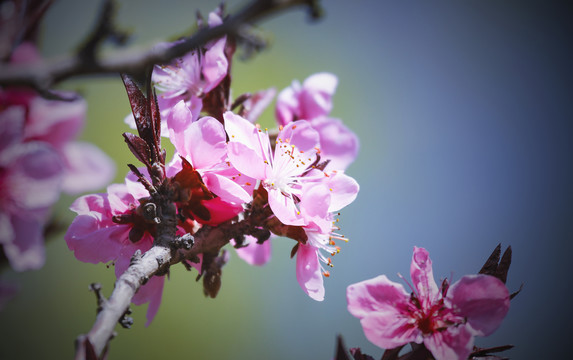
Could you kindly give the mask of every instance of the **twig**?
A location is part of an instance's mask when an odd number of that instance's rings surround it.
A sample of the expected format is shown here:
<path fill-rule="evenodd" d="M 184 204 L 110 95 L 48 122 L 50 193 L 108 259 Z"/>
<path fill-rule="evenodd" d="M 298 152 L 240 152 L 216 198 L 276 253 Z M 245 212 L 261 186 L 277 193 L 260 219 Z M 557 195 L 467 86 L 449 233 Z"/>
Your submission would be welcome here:
<path fill-rule="evenodd" d="M 154 246 L 142 256 L 140 260 L 132 262 L 128 269 L 124 272 L 116 282 L 113 292 L 108 301 L 104 303 L 91 330 L 87 333 L 87 339 L 93 348 L 96 354 L 100 355 L 113 335 L 114 329 L 119 320 L 123 317 L 126 312 L 133 297 L 144 281 L 154 275 L 159 269 L 161 264 L 166 264 L 170 263 L 171 257 L 171 249 L 159 246 Z M 82 353 L 82 347 L 76 347 L 76 359 L 83 359 Z M 86 338 L 82 335 L 78 339 L 80 343 Z"/>
<path fill-rule="evenodd" d="M 255 220 L 246 219 L 240 222 L 229 222 L 216 227 L 203 226 L 194 236 L 194 244 L 190 250 L 171 248 L 160 245 L 155 245 L 139 258 L 133 258 L 129 267 L 117 280 L 111 297 L 106 301 L 100 301 L 101 309 L 92 328 L 87 334 L 87 339 L 97 354 L 101 354 L 113 336 L 115 326 L 124 315 L 133 297 L 142 284 L 148 279 L 168 267 L 187 259 L 191 259 L 202 253 L 216 253 L 232 239 L 242 234 L 249 234 L 253 232 Z M 78 353 L 86 349 L 79 345 L 76 349 L 76 359 L 84 359 Z M 77 343 L 85 344 L 86 336 L 80 335 Z"/>
<path fill-rule="evenodd" d="M 48 61 L 31 64 L 0 64 L 0 86 L 24 86 L 33 88 L 44 94 L 51 94 L 50 88 L 61 81 L 74 77 L 99 74 L 116 74 L 120 73 L 135 74 L 141 74 L 155 64 L 164 64 L 190 51 L 203 45 L 211 40 L 230 34 L 240 37 L 244 26 L 284 10 L 300 6 L 309 6 L 312 18 L 317 18 L 320 14 L 317 0 L 254 0 L 235 15 L 228 18 L 221 25 L 210 28 L 205 28 L 173 46 L 169 47 L 164 46 L 160 47 L 156 46 L 118 50 L 99 59 L 95 47 L 102 43 L 102 37 L 110 36 L 109 31 L 100 31 L 109 27 L 102 26 L 101 21 L 110 20 L 103 15 L 96 27 L 95 36 L 91 35 L 88 42 L 88 47 L 84 46 L 79 53 Z M 94 57 L 86 60 L 86 55 L 90 55 Z"/>

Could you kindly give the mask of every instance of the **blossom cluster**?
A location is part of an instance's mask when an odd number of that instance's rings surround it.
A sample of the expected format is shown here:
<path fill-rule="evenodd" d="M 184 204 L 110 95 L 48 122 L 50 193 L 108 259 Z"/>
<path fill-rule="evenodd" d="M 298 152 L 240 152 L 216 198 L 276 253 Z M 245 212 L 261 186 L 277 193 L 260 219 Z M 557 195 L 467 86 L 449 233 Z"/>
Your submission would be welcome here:
<path fill-rule="evenodd" d="M 19 271 L 37 269 L 43 266 L 45 260 L 44 237 L 44 228 L 49 219 L 51 206 L 59 199 L 61 193 L 76 194 L 101 188 L 111 181 L 115 173 L 115 163 L 99 149 L 92 144 L 75 140 L 83 125 L 86 115 L 86 102 L 82 99 L 67 102 L 44 99 L 33 91 L 10 87 L 0 88 L 0 239 L 1 249 L 14 270 Z M 11 58 L 11 63 L 33 63 L 41 59 L 33 43 L 25 42 L 15 49 Z"/>
<path fill-rule="evenodd" d="M 331 73 L 320 73 L 310 76 L 301 84 L 296 81 L 277 95 L 275 112 L 277 131 L 263 129 L 255 122 L 276 95 L 273 88 L 232 100 L 230 94 L 230 69 L 235 46 L 233 40 L 222 37 L 168 64 L 155 67 L 152 74 L 153 83 L 159 91 L 156 104 L 162 121 L 159 131 L 162 137 L 168 138 L 175 148 L 172 159 L 161 170 L 176 194 L 173 198 L 178 212 L 177 235 L 194 234 L 205 226 L 214 227 L 248 218 L 258 221 L 249 233 L 236 235 L 232 241 L 240 257 L 252 264 L 261 265 L 270 258 L 270 233 L 296 240 L 291 256 L 296 255 L 296 277 L 303 291 L 316 300 L 324 300 L 323 278 L 329 275 L 330 257 L 340 251 L 335 241 L 344 237 L 337 233 L 336 218 L 338 212 L 356 198 L 360 185 L 344 172 L 358 153 L 358 138 L 341 121 L 330 116 L 338 78 Z M 153 245 L 156 226 L 145 219 L 142 208 L 148 201 L 149 194 L 136 175 L 129 173 L 124 183 L 109 185 L 107 192 L 79 197 L 70 208 L 78 214 L 65 235 L 68 246 L 79 260 L 92 263 L 115 262 L 118 277 L 125 271 L 133 254 L 138 250 L 146 251 Z M 155 275 L 139 291 L 133 299 L 134 304 L 149 302 L 147 317 L 149 323 L 155 315 L 160 304 L 164 277 Z M 150 154 L 161 160 L 160 150 L 144 144 L 133 135 L 125 135 L 133 153 L 145 163 L 149 161 L 139 153 Z M 136 124 L 146 113 L 132 101 L 133 113 L 125 121 L 142 132 L 142 126 Z M 204 254 L 193 262 L 187 262 L 203 274 L 214 254 Z M 214 26 L 221 23 L 221 11 L 211 13 L 205 26 Z M 148 168 L 137 172 L 153 177 Z M 155 112 L 153 103 L 149 112 Z"/>
<path fill-rule="evenodd" d="M 373 343 L 381 348 L 392 349 L 410 343 L 424 344 L 436 360 L 465 360 L 472 353 L 475 336 L 488 336 L 498 328 L 509 310 L 510 295 L 504 283 L 497 277 L 485 274 L 466 275 L 451 285 L 446 279 L 439 288 L 434 279 L 431 260 L 427 249 L 414 247 L 410 271 L 413 284 L 411 294 L 407 293 L 402 285 L 391 281 L 384 275 L 351 285 L 347 289 L 348 311 L 360 320 L 366 337 Z"/>

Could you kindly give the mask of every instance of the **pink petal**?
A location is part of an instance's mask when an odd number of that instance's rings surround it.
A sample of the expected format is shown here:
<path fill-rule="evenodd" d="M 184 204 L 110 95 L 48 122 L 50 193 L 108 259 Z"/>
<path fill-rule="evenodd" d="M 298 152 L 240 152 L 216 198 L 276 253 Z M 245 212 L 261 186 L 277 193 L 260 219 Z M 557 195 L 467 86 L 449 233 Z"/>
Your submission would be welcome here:
<path fill-rule="evenodd" d="M 306 152 L 312 152 L 311 160 L 308 160 L 310 165 L 315 157 L 315 149 L 319 144 L 319 134 L 312 127 L 308 121 L 300 120 L 287 124 L 279 133 L 278 137 L 283 141 L 295 146 L 299 151 Z"/>
<path fill-rule="evenodd" d="M 226 134 L 223 125 L 213 117 L 203 117 L 190 125 L 184 132 L 185 151 L 179 153 L 186 153 L 188 159 L 196 169 L 206 169 L 214 166 L 222 162 L 227 150 L 226 141 Z"/>
<path fill-rule="evenodd" d="M 69 102 L 53 101 L 38 97 L 31 101 L 28 119 L 25 130 L 25 138 L 32 140 L 40 140 L 48 143 L 59 149 L 67 142 L 73 140 L 77 135 L 83 126 L 85 118 L 87 103 L 82 99 Z"/>
<path fill-rule="evenodd" d="M 246 235 L 246 240 L 250 243 L 245 247 L 236 249 L 236 252 L 239 257 L 246 262 L 251 265 L 261 266 L 266 264 L 270 260 L 271 256 L 271 243 L 270 239 L 261 244 L 256 244 L 256 238 Z"/>
<path fill-rule="evenodd" d="M 323 117 L 319 117 L 311 120 L 311 125 L 320 135 L 320 140 L 321 160 L 331 160 L 325 169 L 330 169 L 337 170 L 344 170 L 356 159 L 359 148 L 359 140 L 356 134 L 349 129 L 338 119 Z"/>
<path fill-rule="evenodd" d="M 239 142 L 261 154 L 260 156 L 263 157 L 258 134 L 259 130 L 254 125 L 244 118 L 229 111 L 223 113 L 225 129 L 229 137 L 229 142 Z"/>
<path fill-rule="evenodd" d="M 267 173 L 271 173 L 269 163 L 271 155 L 268 134 L 260 132 L 256 127 L 247 120 L 229 111 L 224 113 L 225 129 L 229 138 L 227 149 L 229 159 L 235 168 L 240 172 L 250 177 L 261 180 L 265 179 Z"/>
<path fill-rule="evenodd" d="M 350 285 L 347 289 L 348 312 L 361 319 L 361 323 L 366 336 L 372 343 L 383 348 L 392 348 L 413 341 L 419 340 L 420 331 L 409 323 L 410 318 L 404 314 L 402 309 L 406 307 L 409 299 L 409 295 L 400 284 L 390 281 L 384 274 L 378 277 Z"/>
<path fill-rule="evenodd" d="M 132 298 L 132 302 L 136 305 L 141 305 L 147 302 L 149 302 L 146 315 L 147 320 L 145 324 L 146 327 L 150 325 L 158 311 L 161 303 L 163 290 L 165 281 L 165 276 L 152 276 L 146 284 L 141 286 L 141 287 L 134 297 Z"/>
<path fill-rule="evenodd" d="M 414 249 L 410 271 L 414 287 L 417 289 L 420 300 L 425 303 L 434 301 L 438 295 L 438 288 L 433 277 L 432 262 L 426 249 L 422 248 L 414 247 Z"/>
<path fill-rule="evenodd" d="M 467 322 L 477 336 L 487 336 L 493 333 L 500 325 L 509 310 L 510 302 L 508 289 L 500 280 L 492 276 L 486 275 L 468 275 L 463 277 L 449 288 L 447 298 L 450 299 L 453 305 L 459 312 L 459 314 L 467 318 Z"/>
<path fill-rule="evenodd" d="M 9 261 L 12 268 L 16 271 L 35 270 L 41 268 L 45 262 L 45 250 L 43 232 L 44 221 L 28 217 L 21 217 L 14 214 L 11 218 L 11 222 L 14 233 L 14 237 L 12 242 L 4 244 L 3 249 L 5 254 Z"/>
<path fill-rule="evenodd" d="M 299 96 L 300 105 L 300 118 L 303 119 L 310 120 L 317 117 L 329 114 L 332 109 L 332 97 L 335 92 L 338 80 L 335 75 L 328 73 L 317 73 L 306 79 L 303 84 L 302 90 Z"/>
<path fill-rule="evenodd" d="M 100 219 L 105 216 L 110 217 L 111 211 L 109 203 L 107 194 L 103 193 L 98 194 L 93 194 L 82 196 L 78 198 L 74 201 L 70 207 L 70 210 L 74 211 L 79 215 L 84 215 L 92 213 L 97 213 L 101 214 Z"/>
<path fill-rule="evenodd" d="M 382 348 L 389 349 L 412 342 L 419 342 L 421 338 L 421 332 L 409 322 L 409 318 L 401 316 L 397 313 L 380 313 L 368 316 L 361 319 L 361 324 L 365 335 L 370 342 Z"/>
<path fill-rule="evenodd" d="M 166 122 L 169 133 L 169 137 L 178 152 L 185 157 L 188 155 L 188 148 L 185 136 L 185 131 L 191 124 L 193 120 L 191 112 L 182 99 L 174 105 L 167 114 Z"/>
<path fill-rule="evenodd" d="M 293 199 L 286 197 L 280 190 L 271 188 L 268 191 L 268 199 L 269 205 L 272 210 L 274 214 L 283 224 L 288 225 L 292 225 L 301 226 L 306 224 L 305 219 L 295 205 Z"/>
<path fill-rule="evenodd" d="M 75 194 L 87 191 L 91 191 L 99 189 L 111 182 L 115 175 L 116 166 L 112 159 L 108 156 L 100 149 L 92 144 L 84 142 L 72 142 L 64 145 L 63 153 L 65 158 L 66 165 L 64 174 L 63 191 L 69 194 Z"/>
<path fill-rule="evenodd" d="M 23 210 L 30 209 L 44 208 L 52 205 L 59 199 L 61 188 L 63 172 L 64 167 L 60 156 L 54 151 L 53 147 L 45 143 L 35 141 L 13 146 L 1 155 L 11 159 L 11 165 L 9 160 L 3 163 L 10 166 L 4 180 L 4 185 L 13 201 Z"/>
<path fill-rule="evenodd" d="M 208 221 L 202 221 L 198 219 L 196 220 L 203 224 L 214 226 L 231 219 L 238 215 L 243 209 L 240 204 L 232 204 L 224 201 L 219 197 L 206 201 L 202 201 L 202 205 L 206 207 L 209 210 L 211 217 Z"/>
<path fill-rule="evenodd" d="M 11 106 L 6 109 L 0 111 L 0 153 L 11 146 L 20 143 L 22 140 L 24 130 L 25 114 L 25 108 L 22 106 Z"/>
<path fill-rule="evenodd" d="M 300 244 L 297 252 L 296 265 L 296 272 L 297 280 L 303 291 L 309 295 L 314 300 L 323 302 L 325 293 L 321 268 L 317 254 L 318 250 L 311 246 Z"/>
<path fill-rule="evenodd" d="M 131 188 L 124 184 L 112 184 L 108 186 L 107 191 L 108 196 L 107 196 L 111 213 L 115 215 L 123 214 L 131 208 L 131 205 L 139 205 L 139 201 L 134 198 L 134 192 L 138 198 L 149 195 L 143 189 L 140 194 L 135 193 Z M 131 182 L 130 186 L 134 187 L 138 184 L 143 188 L 143 185 L 140 184 L 135 182 Z"/>
<path fill-rule="evenodd" d="M 11 223 L 10 215 L 5 212 L 0 212 L 0 244 L 4 244 L 13 243 L 15 235 L 13 227 Z"/>
<path fill-rule="evenodd" d="M 337 212 L 354 201 L 357 196 L 359 189 L 358 183 L 351 177 L 341 172 L 331 173 L 327 186 L 328 184 L 331 196 L 330 205 L 328 209 L 329 212 Z"/>
<path fill-rule="evenodd" d="M 131 228 L 129 225 L 121 225 L 112 223 L 109 219 L 102 221 L 97 212 L 91 214 L 79 215 L 73 220 L 64 237 L 69 249 L 74 252 L 75 257 L 80 261 L 92 263 L 108 262 L 116 259 L 128 237 L 129 232 Z"/>
<path fill-rule="evenodd" d="M 332 229 L 332 218 L 328 210 L 331 202 L 331 193 L 327 187 L 327 184 L 319 183 L 312 183 L 304 186 L 302 191 L 301 200 L 299 204 L 301 213 L 307 223 L 311 222 L 317 225 L 322 233 L 330 233 Z"/>
<path fill-rule="evenodd" d="M 41 60 L 41 56 L 36 46 L 31 42 L 26 41 L 20 44 L 13 52 L 11 56 L 11 63 L 33 63 L 37 62 Z"/>
<path fill-rule="evenodd" d="M 258 152 L 248 147 L 242 143 L 236 142 L 228 142 L 227 147 L 228 157 L 233 166 L 241 173 L 255 179 L 262 180 L 267 179 L 267 173 L 271 173 L 270 166 L 261 156 L 260 152 Z"/>
<path fill-rule="evenodd" d="M 257 92 L 251 96 L 248 100 L 243 103 L 245 109 L 243 114 L 246 119 L 252 123 L 256 122 L 256 121 L 272 101 L 277 91 L 273 88 L 269 88 L 269 89 Z"/>
<path fill-rule="evenodd" d="M 218 85 L 223 78 L 227 75 L 228 67 L 228 61 L 225 55 L 226 36 L 216 41 L 210 49 L 206 51 L 202 65 L 202 71 L 205 83 L 203 89 L 206 94 Z"/>
<path fill-rule="evenodd" d="M 470 331 L 465 326 L 461 325 L 459 327 L 451 326 L 445 331 L 436 331 L 430 336 L 424 338 L 424 344 L 436 359 L 467 360 L 473 348 L 474 338 Z"/>
<path fill-rule="evenodd" d="M 402 305 L 406 305 L 409 299 L 409 295 L 401 284 L 391 281 L 384 274 L 378 277 L 353 284 L 348 287 L 346 292 L 348 305 L 348 311 L 353 315 L 361 319 L 376 313 L 398 314 L 398 310 L 395 306 Z"/>
<path fill-rule="evenodd" d="M 241 186 L 232 180 L 212 172 L 208 172 L 203 174 L 202 178 L 209 190 L 227 202 L 239 204 L 250 202 L 252 199 L 251 195 Z"/>
<path fill-rule="evenodd" d="M 300 84 L 298 82 L 294 82 L 292 86 L 286 88 L 279 93 L 277 100 L 275 114 L 278 124 L 283 126 L 295 120 L 295 111 L 298 112 L 298 92 L 300 88 Z"/>
<path fill-rule="evenodd" d="M 133 172 L 129 171 L 125 178 L 125 184 L 113 184 L 108 187 L 108 192 L 114 199 L 119 198 L 122 204 L 121 207 L 113 207 L 113 209 L 119 210 L 130 204 L 139 204 L 139 202 L 134 199 L 138 199 L 149 196 L 149 193 Z M 137 169 L 148 179 L 151 179 L 146 167 L 141 167 Z"/>

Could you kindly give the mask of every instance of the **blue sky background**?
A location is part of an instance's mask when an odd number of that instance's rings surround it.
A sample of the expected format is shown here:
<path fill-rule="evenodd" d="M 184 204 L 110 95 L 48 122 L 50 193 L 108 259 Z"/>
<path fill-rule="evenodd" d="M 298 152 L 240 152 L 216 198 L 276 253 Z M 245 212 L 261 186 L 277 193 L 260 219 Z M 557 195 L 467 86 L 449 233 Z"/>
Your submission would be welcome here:
<path fill-rule="evenodd" d="M 334 259 L 335 266 L 326 282 L 326 300 L 320 304 L 306 297 L 296 282 L 294 261 L 288 258 L 293 242 L 285 239 L 274 241 L 272 262 L 261 268 L 248 266 L 234 255 L 223 272 L 223 287 L 217 299 L 205 299 L 194 275 L 177 268 L 172 271 L 157 318 L 145 329 L 145 307 L 135 308 L 133 330 L 118 329 L 119 336 L 112 341 L 110 359 L 160 356 L 223 359 L 328 359 L 334 354 L 335 336 L 341 334 L 349 347 L 359 347 L 378 359 L 383 351 L 366 341 L 358 321 L 346 311 L 345 288 L 350 284 L 384 274 L 398 282 L 398 271 L 408 277 L 413 245 L 427 248 L 433 260 L 435 277 L 440 278 L 476 273 L 496 245 L 512 246 L 514 257 L 507 284 L 511 292 L 524 283 L 523 292 L 513 300 L 508 316 L 494 336 L 476 339 L 477 346 L 516 345 L 506 356 L 516 359 L 565 358 L 573 331 L 570 276 L 573 233 L 573 102 L 572 9 L 564 2 L 501 1 L 323 1 L 326 17 L 311 25 L 302 11 L 293 11 L 259 24 L 273 45 L 250 61 L 233 63 L 233 94 L 276 86 L 279 90 L 318 71 L 330 71 L 340 78 L 332 115 L 344 120 L 361 138 L 359 159 L 347 170 L 362 185 L 358 199 L 341 213 L 342 232 L 351 239 Z M 95 297 L 86 290 L 90 282 L 101 281 L 108 296 L 113 286 L 113 270 L 76 261 L 60 234 L 49 241 L 47 265 L 42 271 L 19 274 L 4 272 L 3 278 L 20 283 L 21 293 L 0 315 L 0 358 L 71 358 L 75 335 L 88 331 L 95 317 Z M 82 138 L 95 142 L 118 161 L 118 181 L 122 181 L 128 162 L 135 162 L 121 138 L 129 106 L 119 78 L 73 80 L 64 86 L 82 91 L 89 103 L 88 121 Z M 196 7 L 206 14 L 217 2 L 159 1 L 119 1 L 118 23 L 134 32 L 134 44 L 148 44 L 181 34 L 193 24 Z M 42 50 L 48 58 L 69 50 L 89 31 L 98 2 L 57 1 L 45 21 Z M 54 213 L 69 221 L 72 217 L 67 208 L 73 199 L 64 197 Z M 272 124 L 272 111 L 265 112 L 263 122 Z M 243 2 L 233 1 L 228 3 L 231 12 Z"/>

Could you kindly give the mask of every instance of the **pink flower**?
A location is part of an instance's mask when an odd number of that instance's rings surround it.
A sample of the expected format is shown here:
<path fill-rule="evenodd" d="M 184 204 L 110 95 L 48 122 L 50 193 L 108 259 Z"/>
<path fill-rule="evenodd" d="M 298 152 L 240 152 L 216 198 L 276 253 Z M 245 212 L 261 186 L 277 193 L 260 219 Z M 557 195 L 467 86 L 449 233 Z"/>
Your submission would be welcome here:
<path fill-rule="evenodd" d="M 262 131 L 245 119 L 230 112 L 224 114 L 226 132 L 229 136 L 228 153 L 231 164 L 241 173 L 260 181 L 262 186 L 268 191 L 268 198 L 269 204 L 274 214 L 284 225 L 304 225 L 305 221 L 296 205 L 296 198 L 300 197 L 303 183 L 314 179 L 305 175 L 316 161 L 318 135 L 306 121 L 299 121 L 288 124 L 279 132 L 274 152 L 272 151 L 268 133 Z"/>
<path fill-rule="evenodd" d="M 109 183 L 115 175 L 115 163 L 97 147 L 90 143 L 74 141 L 83 127 L 87 106 L 85 100 L 81 99 L 69 102 L 51 101 L 35 96 L 28 105 L 28 116 L 26 122 L 24 135 L 26 141 L 41 141 L 52 145 L 61 156 L 65 166 L 64 175 L 63 191 L 69 194 L 76 194 L 91 190 L 99 189 Z"/>
<path fill-rule="evenodd" d="M 384 275 L 349 286 L 347 290 L 348 311 L 360 320 L 366 336 L 372 343 L 383 348 L 392 348 L 412 342 L 423 343 L 436 359 L 467 359 L 472 349 L 475 336 L 488 336 L 499 327 L 509 308 L 509 292 L 503 283 L 497 278 L 487 275 L 467 275 L 449 287 L 446 281 L 440 290 L 433 279 L 432 264 L 426 249 L 415 247 L 410 271 L 414 287 L 412 294 L 408 294 L 401 284 L 392 282 Z"/>
<path fill-rule="evenodd" d="M 33 91 L 9 88 L 0 90 L 0 243 L 12 267 L 18 271 L 37 269 L 43 266 L 45 259 L 43 228 L 48 219 L 51 206 L 59 199 L 61 192 L 76 193 L 100 187 L 110 181 L 114 174 L 115 165 L 106 155 L 93 145 L 73 141 L 82 127 L 85 116 L 86 104 L 82 99 L 69 102 L 50 101 L 37 96 Z M 39 56 L 35 47 L 29 43 L 24 43 L 15 50 L 12 57 L 12 62 L 18 63 L 38 61 Z"/>
<path fill-rule="evenodd" d="M 328 115 L 332 109 L 332 98 L 335 92 L 337 86 L 338 80 L 335 75 L 328 73 L 317 73 L 307 78 L 302 85 L 297 81 L 293 81 L 291 86 L 281 91 L 278 96 L 276 108 L 276 116 L 279 124 L 284 126 L 293 121 L 301 119 L 310 120 L 323 116 Z"/>
<path fill-rule="evenodd" d="M 219 200 L 214 199 L 209 201 L 209 205 L 220 214 L 228 212 L 227 216 L 221 217 L 222 221 L 228 220 L 243 209 L 240 205 L 250 201 L 252 190 L 255 184 L 254 180 L 246 176 L 239 176 L 239 172 L 230 165 L 227 156 L 226 134 L 223 125 L 213 117 L 204 117 L 194 122 L 189 121 L 192 114 L 181 100 L 170 112 L 168 118 L 170 138 L 176 149 L 176 153 L 168 168 L 167 176 L 173 176 L 182 169 L 181 158 L 185 159 L 200 175 L 208 190 L 217 195 Z M 223 202 L 217 206 L 216 202 Z"/>
<path fill-rule="evenodd" d="M 359 145 L 358 137 L 339 120 L 328 116 L 332 108 L 332 98 L 335 92 L 338 81 L 335 75 L 328 73 L 317 73 L 307 78 L 302 85 L 297 81 L 293 81 L 292 85 L 279 93 L 275 112 L 279 125 L 285 125 L 293 121 L 303 119 L 309 121 L 311 125 L 320 135 L 321 159 L 330 161 L 326 169 L 344 170 L 354 161 L 358 153 Z"/>
<path fill-rule="evenodd" d="M 140 204 L 138 199 L 149 195 L 140 183 L 127 179 L 125 184 L 113 184 L 108 187 L 107 193 L 87 195 L 79 198 L 72 204 L 71 210 L 77 213 L 65 236 L 66 243 L 79 261 L 93 263 L 115 261 L 115 272 L 118 277 L 126 270 L 134 253 L 139 250 L 143 253 L 151 248 L 153 241 L 153 226 L 148 223 L 135 211 Z M 133 299 L 133 303 L 139 305 L 149 301 L 146 326 L 152 321 L 160 305 L 164 281 L 164 276 L 155 276 L 142 286 Z"/>
<path fill-rule="evenodd" d="M 85 100 L 81 99 L 66 102 L 49 100 L 43 98 L 30 91 L 15 89 L 0 89 L 0 108 L 21 107 L 25 111 L 21 116 L 25 119 L 22 125 L 24 129 L 22 141 L 28 142 L 33 141 L 43 142 L 50 145 L 60 156 L 64 165 L 62 190 L 70 195 L 101 188 L 108 184 L 115 175 L 115 163 L 97 147 L 89 143 L 75 141 L 82 129 L 85 121 L 87 106 Z M 15 50 L 13 56 L 13 62 L 20 63 L 38 61 L 40 57 L 35 47 L 29 43 L 24 43 Z"/>
<path fill-rule="evenodd" d="M 341 240 L 348 241 L 345 237 L 336 233 L 339 228 L 332 225 L 336 223 L 334 214 L 355 200 L 360 187 L 354 179 L 342 173 L 333 172 L 320 182 L 305 184 L 300 203 L 300 209 L 308 224 L 303 227 L 307 237 L 306 243 L 300 243 L 296 257 L 296 270 L 297 280 L 302 289 L 314 300 L 323 301 L 325 292 L 323 282 L 323 276 L 329 276 L 329 272 L 325 270 L 321 263 L 332 266 L 330 255 L 333 256 L 341 250 L 335 243 L 335 240 Z"/>
<path fill-rule="evenodd" d="M 51 206 L 59 199 L 62 184 L 64 167 L 60 157 L 53 147 L 43 142 L 37 141 L 23 142 L 24 122 L 24 108 L 17 105 L 0 112 L 0 244 L 13 269 L 20 271 L 41 268 L 45 261 L 43 227 L 47 220 Z"/>
<path fill-rule="evenodd" d="M 227 74 L 229 66 L 229 61 L 225 53 L 226 41 L 226 36 L 217 40 L 210 42 L 200 49 L 194 50 L 175 60 L 170 64 L 162 66 L 156 65 L 153 70 L 152 79 L 160 93 L 158 97 L 158 101 L 162 116 L 166 117 L 170 109 L 183 99 L 192 114 L 191 122 L 197 120 L 202 109 L 202 100 L 205 95 L 216 87 Z M 210 28 L 222 24 L 222 18 L 215 12 L 210 12 L 208 22 Z M 125 119 L 128 124 L 133 123 L 133 118 L 129 116 Z M 176 46 L 180 41 L 168 44 L 162 46 Z"/>

